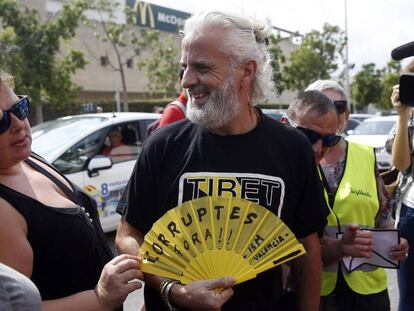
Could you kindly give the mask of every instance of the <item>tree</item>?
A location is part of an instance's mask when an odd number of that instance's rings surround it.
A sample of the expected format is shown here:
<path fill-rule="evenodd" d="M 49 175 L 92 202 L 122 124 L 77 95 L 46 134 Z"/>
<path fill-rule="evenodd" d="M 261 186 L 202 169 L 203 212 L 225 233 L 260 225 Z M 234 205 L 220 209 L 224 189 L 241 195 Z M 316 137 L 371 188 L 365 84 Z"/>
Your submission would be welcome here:
<path fill-rule="evenodd" d="M 0 33 L 0 67 L 3 71 L 10 72 L 16 72 L 15 56 L 19 51 L 19 47 L 11 43 L 15 41 L 15 34 L 13 28 L 9 27 L 5 27 Z"/>
<path fill-rule="evenodd" d="M 357 109 L 363 109 L 370 104 L 376 104 L 381 97 L 382 87 L 382 70 L 376 69 L 375 64 L 373 63 L 363 65 L 361 70 L 355 75 L 351 84 L 352 96 L 355 103 Z"/>
<path fill-rule="evenodd" d="M 271 65 L 273 69 L 273 76 L 272 78 L 275 84 L 277 92 L 280 94 L 284 91 L 286 87 L 285 83 L 283 79 L 283 73 L 282 71 L 283 65 L 286 61 L 286 58 L 280 46 L 280 42 L 283 40 L 280 35 L 276 36 L 272 35 L 270 37 L 270 44 L 269 51 L 272 57 Z"/>
<path fill-rule="evenodd" d="M 89 0 L 76 0 L 63 4 L 62 10 L 55 16 L 46 22 L 41 22 L 36 10 L 21 7 L 15 0 L 0 0 L 0 16 L 3 29 L 0 33 L 1 41 L 13 48 L 13 54 L 8 57 L 2 59 L 4 66 L 9 69 L 16 79 L 16 89 L 23 94 L 29 94 L 36 109 L 36 119 L 38 123 L 43 122 L 43 115 L 42 106 L 45 102 L 62 104 L 69 103 L 77 97 L 79 89 L 71 80 L 71 76 L 76 70 L 86 65 L 81 52 L 69 51 L 64 57 L 58 57 L 61 40 L 69 40 L 74 37 L 82 12 L 87 9 Z"/>
<path fill-rule="evenodd" d="M 125 68 L 128 62 L 133 62 L 134 58 L 138 56 L 154 42 L 159 42 L 159 33 L 155 31 L 146 29 L 139 29 L 135 24 L 135 12 L 130 7 L 126 6 L 124 11 L 126 19 L 125 23 L 120 23 L 115 13 L 120 10 L 121 2 L 110 0 L 94 0 L 92 6 L 98 13 L 99 19 L 98 24 L 90 20 L 84 20 L 91 28 L 95 30 L 95 35 L 97 39 L 104 43 L 108 43 L 115 54 L 115 60 L 108 58 L 108 64 L 110 69 L 119 72 L 122 86 L 123 110 L 129 112 L 128 94 L 125 73 Z M 93 57 L 97 58 L 93 53 L 89 48 Z"/>
<path fill-rule="evenodd" d="M 387 109 L 392 108 L 392 104 L 390 99 L 392 91 L 393 86 L 399 83 L 399 78 L 401 74 L 401 64 L 398 62 L 392 60 L 388 62 L 386 67 L 382 70 L 381 85 L 381 95 L 378 101 L 378 107 L 380 108 Z"/>
<path fill-rule="evenodd" d="M 322 32 L 314 30 L 307 34 L 303 38 L 302 45 L 296 50 L 291 53 L 288 64 L 283 67 L 282 77 L 287 89 L 302 91 L 312 82 L 318 79 L 329 79 L 332 73 L 338 69 L 338 60 L 343 58 L 343 51 L 346 41 L 344 34 L 338 26 L 333 26 L 328 24 L 324 24 Z"/>
<path fill-rule="evenodd" d="M 179 90 L 177 89 L 179 78 L 179 49 L 174 42 L 173 38 L 170 34 L 166 39 L 163 44 L 151 44 L 153 52 L 151 56 L 145 59 L 141 59 L 138 63 L 140 68 L 146 67 L 146 73 L 148 81 L 147 87 L 151 93 L 160 93 L 175 94 Z"/>

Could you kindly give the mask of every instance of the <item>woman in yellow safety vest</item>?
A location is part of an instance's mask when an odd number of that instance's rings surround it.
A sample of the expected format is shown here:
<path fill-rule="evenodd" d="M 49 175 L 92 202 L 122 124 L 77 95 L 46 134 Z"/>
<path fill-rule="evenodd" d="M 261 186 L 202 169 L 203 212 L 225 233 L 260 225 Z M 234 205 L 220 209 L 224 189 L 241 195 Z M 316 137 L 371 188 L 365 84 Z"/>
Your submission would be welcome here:
<path fill-rule="evenodd" d="M 332 81 L 318 81 L 307 89 L 321 90 L 330 100 L 330 104 L 312 103 L 292 104 L 287 111 L 288 116 L 309 138 L 314 147 L 316 160 L 320 163 L 322 168 L 321 177 L 325 186 L 327 202 L 329 207 L 328 223 L 321 238 L 322 257 L 324 268 L 322 275 L 320 310 L 362 310 L 370 307 L 374 310 L 390 310 L 390 303 L 387 290 L 387 281 L 385 271 L 380 268 L 363 265 L 356 271 L 348 273 L 340 263 L 345 255 L 355 257 L 371 257 L 373 245 L 371 232 L 362 230 L 360 228 L 393 228 L 387 197 L 382 193 L 383 185 L 377 172 L 374 152 L 373 148 L 346 142 L 337 132 L 344 130 L 349 115 L 345 94 L 338 84 Z M 395 246 L 391 254 L 392 258 L 398 260 L 403 260 L 408 247 L 407 242 L 403 239 L 400 244 Z M 332 138 L 332 134 L 337 134 L 337 140 Z M 337 237 L 342 232 L 342 238 Z"/>

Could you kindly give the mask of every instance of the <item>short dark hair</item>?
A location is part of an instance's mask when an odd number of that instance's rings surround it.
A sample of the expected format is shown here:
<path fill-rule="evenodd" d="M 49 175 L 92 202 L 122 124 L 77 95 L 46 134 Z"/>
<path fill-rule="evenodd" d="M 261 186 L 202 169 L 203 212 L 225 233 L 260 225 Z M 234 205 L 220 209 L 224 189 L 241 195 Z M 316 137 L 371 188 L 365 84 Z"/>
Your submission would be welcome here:
<path fill-rule="evenodd" d="M 307 113 L 315 114 L 315 116 L 321 116 L 331 111 L 335 111 L 337 114 L 337 110 L 332 100 L 323 93 L 319 91 L 315 90 L 311 90 L 300 93 L 291 103 L 287 111 L 287 116 L 295 120 L 298 114 L 303 113 L 306 109 Z"/>

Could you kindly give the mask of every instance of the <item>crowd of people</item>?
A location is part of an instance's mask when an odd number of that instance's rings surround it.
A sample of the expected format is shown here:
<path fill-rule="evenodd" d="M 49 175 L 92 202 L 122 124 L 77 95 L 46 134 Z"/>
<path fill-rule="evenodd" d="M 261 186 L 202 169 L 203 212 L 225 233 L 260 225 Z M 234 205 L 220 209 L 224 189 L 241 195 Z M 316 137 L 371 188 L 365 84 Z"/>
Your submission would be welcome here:
<path fill-rule="evenodd" d="M 14 94 L 12 78 L 3 72 L 0 77 L 0 286 L 0 310 L 120 310 L 127 295 L 142 286 L 141 279 L 145 282 L 144 294 L 146 310 L 318 310 L 324 311 L 347 310 L 391 310 L 385 271 L 380 267 L 364 265 L 349 273 L 343 266 L 343 257 L 369 258 L 374 254 L 372 229 L 391 229 L 395 226 L 390 200 L 378 171 L 373 148 L 346 141 L 341 135 L 349 117 L 349 108 L 344 89 L 334 81 L 318 80 L 308 86 L 290 105 L 286 115 L 279 124 L 264 114 L 256 105 L 275 97 L 268 43 L 269 28 L 263 23 L 238 14 L 206 12 L 193 15 L 184 23 L 181 62 L 182 69 L 181 84 L 185 92 L 177 99 L 181 104 L 170 104 L 157 128 L 145 142 L 117 210 L 123 215 L 116 236 L 116 245 L 122 255 L 114 256 L 108 246 L 101 228 L 94 201 L 39 156 L 31 151 L 30 126 L 27 119 L 30 105 L 29 97 Z M 208 195 L 219 197 L 223 190 L 216 185 L 229 178 L 237 181 L 248 178 L 251 187 L 250 191 L 232 191 L 233 196 L 254 201 L 279 216 L 304 246 L 306 255 L 291 261 L 287 267 L 289 283 L 281 267 L 267 270 L 251 280 L 235 285 L 234 277 L 224 275 L 218 279 L 200 280 L 186 285 L 140 271 L 139 248 L 152 225 L 169 210 L 187 201 Z M 402 263 L 398 275 L 400 294 L 399 311 L 414 310 L 413 296 L 414 256 L 409 246 L 414 237 L 411 227 L 414 204 L 412 181 L 413 139 L 411 109 L 400 102 L 396 86 L 391 97 L 400 118 L 395 134 L 388 144 L 395 166 L 404 173 L 405 190 L 396 191 L 404 198 L 397 202 L 397 226 L 401 231 L 401 240 L 390 248 L 389 258 Z M 109 137 L 110 146 L 102 152 L 109 155 L 122 146 L 120 130 L 114 128 Z M 208 194 L 195 179 L 211 185 Z M 279 185 L 270 192 L 266 185 L 276 180 Z"/>

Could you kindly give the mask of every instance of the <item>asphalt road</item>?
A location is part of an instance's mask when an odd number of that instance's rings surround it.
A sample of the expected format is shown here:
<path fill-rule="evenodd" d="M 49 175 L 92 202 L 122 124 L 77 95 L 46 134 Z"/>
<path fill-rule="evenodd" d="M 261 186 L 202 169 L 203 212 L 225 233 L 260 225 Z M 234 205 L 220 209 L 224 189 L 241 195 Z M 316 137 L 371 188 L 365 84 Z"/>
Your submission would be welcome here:
<path fill-rule="evenodd" d="M 391 302 L 391 311 L 396 311 L 398 304 L 398 287 L 397 283 L 396 270 L 387 269 L 388 279 L 388 286 L 389 294 Z M 143 290 L 139 289 L 129 295 L 124 304 L 124 311 L 136 311 L 141 310 L 144 303 L 143 294 Z M 116 253 L 116 250 L 114 244 L 115 233 L 107 233 L 107 239 L 113 251 Z"/>

